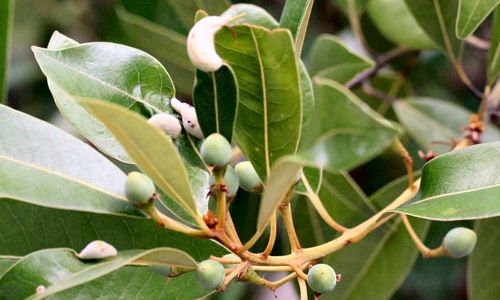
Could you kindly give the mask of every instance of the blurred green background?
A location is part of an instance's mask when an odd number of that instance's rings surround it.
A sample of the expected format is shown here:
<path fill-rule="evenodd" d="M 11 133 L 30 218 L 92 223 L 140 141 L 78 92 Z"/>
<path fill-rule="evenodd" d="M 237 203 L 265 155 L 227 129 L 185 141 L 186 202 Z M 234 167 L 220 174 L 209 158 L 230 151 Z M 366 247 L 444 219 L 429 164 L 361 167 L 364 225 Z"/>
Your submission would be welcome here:
<path fill-rule="evenodd" d="M 168 0 L 121 1 L 98 0 L 16 0 L 15 5 L 14 22 L 8 78 L 8 105 L 42 119 L 48 120 L 64 127 L 65 123 L 58 115 L 45 79 L 36 63 L 30 48 L 33 45 L 45 47 L 53 31 L 57 30 L 79 42 L 100 41 L 109 41 L 129 44 L 147 51 L 156 56 L 156 53 L 168 52 L 168 46 L 152 38 L 147 45 L 136 45 L 123 31 L 117 16 L 117 10 L 122 6 L 128 11 L 167 27 L 180 34 L 186 34 L 186 29 L 162 4 Z M 465 259 L 455 260 L 440 258 L 429 260 L 420 259 L 393 299 L 466 299 L 465 270 Z M 411 72 L 412 90 L 415 95 L 434 97 L 457 103 L 471 110 L 476 110 L 480 103 L 465 88 L 456 75 L 452 67 L 443 54 L 429 51 L 420 55 Z M 342 9 L 346 1 L 324 0 L 316 0 L 314 6 L 302 56 L 306 58 L 312 42 L 319 33 L 335 34 L 341 37 L 351 48 L 361 50 L 349 28 L 349 22 Z M 365 165 L 351 172 L 354 177 L 368 195 L 391 180 L 404 174 L 404 166 L 398 156 L 389 150 Z M 483 86 L 485 79 L 486 52 L 466 47 L 463 63 L 467 72 L 477 86 Z M 368 16 L 363 14 L 362 18 L 366 36 L 373 50 L 383 51 L 392 47 L 391 43 L 384 39 L 372 24 Z M 428 246 L 437 246 L 446 232 L 459 224 L 433 222 L 427 241 Z M 269 0 L 267 1 L 236 1 L 256 4 L 265 8 L 278 20 L 285 0 Z M 247 298 L 256 290 L 231 290 L 218 297 L 226 299 Z M 480 36 L 488 36 L 490 22 L 489 19 L 476 33 Z M 191 79 L 188 72 L 186 78 L 172 78 L 177 81 L 189 82 Z M 181 98 L 189 100 L 189 94 L 179 89 Z M 413 155 L 418 150 L 415 145 L 409 143 Z M 421 161 L 416 157 L 417 167 L 422 165 Z M 472 224 L 462 223 L 468 227 Z M 367 176 L 374 173 L 378 176 Z"/>

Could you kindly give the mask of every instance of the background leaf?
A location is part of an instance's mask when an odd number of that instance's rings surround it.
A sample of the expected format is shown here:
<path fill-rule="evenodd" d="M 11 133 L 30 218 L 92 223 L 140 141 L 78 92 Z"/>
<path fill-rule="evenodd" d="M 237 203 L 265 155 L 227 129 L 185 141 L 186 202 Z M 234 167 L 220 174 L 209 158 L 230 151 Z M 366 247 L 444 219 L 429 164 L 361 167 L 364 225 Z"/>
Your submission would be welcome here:
<path fill-rule="evenodd" d="M 216 48 L 218 53 L 232 69 L 236 77 L 239 91 L 239 99 L 235 127 L 235 137 L 238 144 L 255 168 L 260 177 L 264 180 L 270 172 L 271 166 L 279 157 L 295 152 L 299 143 L 302 117 L 302 102 L 299 83 L 298 67 L 293 47 L 293 42 L 289 32 L 278 29 L 271 31 L 259 27 L 239 26 L 224 28 L 216 34 Z M 262 80 L 255 80 L 256 76 Z"/>
<path fill-rule="evenodd" d="M 97 118 L 107 127 L 121 144 L 140 169 L 150 176 L 153 181 L 178 204 L 193 217 L 199 219 L 199 211 L 192 190 L 187 171 L 177 150 L 170 137 L 160 130 L 148 124 L 144 118 L 117 105 L 106 103 L 102 101 L 85 101 L 84 104 L 92 113 Z"/>
<path fill-rule="evenodd" d="M 280 23 L 280 27 L 291 29 L 290 30 L 295 40 L 295 50 L 299 58 L 304 41 L 309 21 L 310 16 L 314 2 L 314 0 L 288 0 L 286 2 L 281 15 Z"/>
<path fill-rule="evenodd" d="M 422 182 L 420 190 L 421 196 L 417 201 L 413 201 L 395 210 L 407 214 L 422 218 L 445 221 L 486 218 L 500 215 L 500 178 L 497 173 L 500 168 L 500 142 L 489 143 L 477 145 L 441 155 L 427 163 L 424 167 L 422 175 Z"/>
<path fill-rule="evenodd" d="M 208 136 L 213 133 L 221 133 L 228 141 L 232 140 L 233 129 L 237 105 L 237 88 L 233 74 L 227 66 L 224 66 L 215 72 L 204 72 L 200 70 L 196 70 L 196 82 L 193 93 L 193 100 L 200 126 L 203 132 L 204 136 Z"/>
<path fill-rule="evenodd" d="M 468 259 L 468 272 L 467 276 L 468 282 L 468 294 L 471 300 L 486 300 L 495 298 L 500 292 L 500 282 L 498 276 L 492 276 L 500 266 L 500 260 L 497 255 L 498 251 L 498 242 L 500 239 L 500 232 L 498 229 L 500 226 L 500 218 L 494 218 L 490 219 L 482 220 L 476 222 L 474 229 L 478 237 L 476 247 Z"/>
<path fill-rule="evenodd" d="M 367 4 L 367 12 L 371 19 L 383 35 L 388 39 L 394 43 L 420 49 L 432 49 L 436 47 L 435 43 L 430 39 L 417 22 L 409 10 L 404 1 L 398 0 L 370 0 Z"/>
<path fill-rule="evenodd" d="M 496 0 L 460 0 L 459 3 L 458 14 L 456 28 L 456 34 L 459 39 L 464 39 L 473 33 L 486 18 L 500 2 L 500 1 Z"/>
<path fill-rule="evenodd" d="M 308 141 L 300 152 L 300 156 L 314 165 L 334 172 L 340 170 L 353 168 L 369 160 L 390 145 L 397 132 L 395 128 L 386 120 L 373 111 L 357 97 L 341 85 L 331 80 L 316 78 L 314 82 L 316 102 L 316 108 L 312 119 L 311 130 L 308 134 Z"/>
<path fill-rule="evenodd" d="M 462 133 L 462 129 L 470 123 L 470 119 L 473 113 L 460 106 L 447 101 L 429 98 L 415 97 L 407 100 L 397 101 L 392 105 L 398 117 L 398 118 L 409 134 L 423 149 L 431 149 L 436 153 L 442 153 L 450 150 L 450 146 L 446 145 L 433 145 L 432 143 L 437 141 L 448 142 L 459 137 Z M 481 138 L 483 142 L 500 141 L 500 131 L 494 126 L 490 124 Z"/>
<path fill-rule="evenodd" d="M 433 41 L 450 55 L 452 60 L 456 60 L 458 56 L 459 50 L 461 43 L 457 38 L 455 32 L 455 27 L 458 4 L 458 0 L 423 0 L 419 1 L 405 0 L 406 5 L 422 28 L 429 36 Z"/>
<path fill-rule="evenodd" d="M 336 37 L 332 35 L 322 34 L 314 41 L 309 54 L 308 65 L 308 69 L 311 75 L 333 80 L 341 83 L 345 83 L 361 72 L 373 66 L 374 62 L 353 52 Z"/>
<path fill-rule="evenodd" d="M 130 161 L 123 150 L 101 123 L 92 118 L 82 107 L 75 103 L 78 97 L 86 97 L 100 99 L 118 104 L 149 117 L 154 113 L 160 111 L 172 112 L 169 106 L 169 100 L 175 93 L 174 87 L 168 74 L 161 64 L 149 55 L 141 51 L 122 45 L 107 43 L 87 43 L 57 50 L 51 49 L 33 48 L 34 53 L 41 68 L 48 79 L 49 86 L 56 102 L 62 113 L 72 126 L 104 152 L 115 158 L 126 162 Z M 55 38 L 62 39 L 58 33 Z"/>
<path fill-rule="evenodd" d="M 0 106 L 0 121 L 3 125 L 0 129 L 0 179 L 0 197 L 8 197 L 44 206 L 65 209 L 81 210 L 93 212 L 132 215 L 141 215 L 141 213 L 131 206 L 123 195 L 123 187 L 125 180 L 125 174 L 108 160 L 84 143 L 51 125 L 27 115 L 4 106 Z M 18 138 L 24 136 L 23 143 L 19 143 Z M 82 161 L 86 163 L 80 165 Z"/>
<path fill-rule="evenodd" d="M 9 54 L 11 34 L 13 25 L 14 0 L 5 0 L 0 3 L 0 103 L 6 101 L 8 87 L 7 86 L 7 77 L 9 61 Z"/>

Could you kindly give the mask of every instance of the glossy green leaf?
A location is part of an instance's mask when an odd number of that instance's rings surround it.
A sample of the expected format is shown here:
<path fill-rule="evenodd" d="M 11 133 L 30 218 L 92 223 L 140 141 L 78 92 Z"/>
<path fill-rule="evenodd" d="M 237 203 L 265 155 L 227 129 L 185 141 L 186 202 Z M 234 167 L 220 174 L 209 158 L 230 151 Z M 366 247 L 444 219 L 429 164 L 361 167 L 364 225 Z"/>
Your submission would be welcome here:
<path fill-rule="evenodd" d="M 423 149 L 431 149 L 436 153 L 442 153 L 450 150 L 450 146 L 444 145 L 432 145 L 432 142 L 440 141 L 443 142 L 449 142 L 459 137 L 462 133 L 462 129 L 470 123 L 470 118 L 473 113 L 457 105 L 450 102 L 436 99 L 426 98 L 411 98 L 411 100 L 405 101 L 397 101 L 393 106 L 398 118 L 409 134 Z M 488 125 L 486 130 L 482 137 L 483 142 L 500 141 L 500 131 L 494 125 Z"/>
<path fill-rule="evenodd" d="M 300 156 L 311 164 L 333 172 L 340 170 L 353 168 L 367 161 L 389 146 L 397 133 L 396 129 L 387 121 L 371 109 L 351 92 L 340 84 L 330 80 L 319 78 L 314 80 L 316 107 L 312 119 L 311 130 L 308 136 L 308 141 L 300 152 Z"/>
<path fill-rule="evenodd" d="M 261 26 L 271 30 L 279 27 L 278 22 L 264 9 L 256 5 L 243 3 L 233 5 L 225 11 L 221 16 L 227 19 L 234 19 L 230 24 L 231 26 L 247 24 Z"/>
<path fill-rule="evenodd" d="M 9 60 L 9 52 L 11 35 L 13 24 L 14 0 L 5 0 L 0 2 L 0 104 L 6 100 L 7 92 L 7 79 Z"/>
<path fill-rule="evenodd" d="M 492 24 L 492 28 L 490 44 L 490 48 L 488 56 L 488 79 L 491 84 L 495 82 L 499 78 L 500 74 L 500 10 L 497 10 L 494 16 Z"/>
<path fill-rule="evenodd" d="M 186 36 L 168 27 L 158 24 L 140 16 L 130 13 L 121 6 L 117 4 L 116 10 L 120 26 L 124 34 L 125 39 L 127 43 L 146 51 L 160 60 L 166 67 L 174 79 L 176 88 L 180 93 L 188 95 L 192 92 L 193 80 L 195 73 L 195 68 L 190 61 L 186 49 L 187 45 L 186 40 Z"/>
<path fill-rule="evenodd" d="M 0 255 L 7 255 L 22 256 L 32 252 L 48 248 L 66 247 L 74 249 L 82 249 L 92 240 L 103 240 L 111 244 L 118 250 L 139 249 L 148 249 L 162 247 L 174 247 L 188 253 L 198 261 L 208 258 L 211 254 L 222 255 L 228 252 L 221 245 L 210 240 L 198 239 L 160 227 L 150 219 L 139 217 L 110 214 L 102 214 L 79 211 L 72 211 L 42 207 L 30 204 L 22 201 L 5 198 L 0 198 L 0 225 L 3 229 L 0 233 Z"/>
<path fill-rule="evenodd" d="M 0 256 L 0 277 L 3 275 L 6 270 L 7 270 L 15 263 L 20 259 L 20 257 L 10 256 Z"/>
<path fill-rule="evenodd" d="M 86 97 L 100 99 L 118 104 L 140 113 L 147 117 L 158 111 L 170 111 L 169 100 L 175 93 L 174 87 L 168 74 L 161 64 L 151 56 L 141 51 L 122 45 L 107 43 L 89 43 L 76 45 L 72 47 L 47 49 L 32 47 L 36 58 L 42 70 L 48 79 L 49 87 L 61 112 L 72 126 L 104 152 L 122 161 L 129 162 L 128 156 L 102 124 L 89 115 L 84 109 L 75 102 L 80 97 Z M 55 34 L 56 39 L 61 40 L 61 34 Z M 52 46 L 59 44 L 54 42 Z"/>
<path fill-rule="evenodd" d="M 187 30 L 191 28 L 193 24 L 193 19 L 195 14 L 198 9 L 201 9 L 205 11 L 210 15 L 217 15 L 221 13 L 230 6 L 230 1 L 226 0 L 190 0 L 184 1 L 170 0 L 165 1 L 168 2 L 175 14 Z"/>
<path fill-rule="evenodd" d="M 218 53 L 232 69 L 235 75 L 238 86 L 238 106 L 235 127 L 235 139 L 242 150 L 252 163 L 260 177 L 264 180 L 270 172 L 271 166 L 280 157 L 296 151 L 300 137 L 302 117 L 302 99 L 300 89 L 298 65 L 294 51 L 292 38 L 289 32 L 283 29 L 268 30 L 260 27 L 239 25 L 234 27 L 224 28 L 216 34 L 216 48 Z"/>
<path fill-rule="evenodd" d="M 459 4 L 457 21 L 456 26 L 456 34 L 459 39 L 464 39 L 473 33 L 486 18 L 495 8 L 500 2 L 499 0 L 459 0 Z"/>
<path fill-rule="evenodd" d="M 8 197 L 31 203 L 54 208 L 78 210 L 100 213 L 131 215 L 140 215 L 140 213 L 130 205 L 123 195 L 123 187 L 125 180 L 125 174 L 118 168 L 89 146 L 79 140 L 49 124 L 5 106 L 0 106 L 0 141 L 0 197 Z M 23 142 L 19 143 L 19 136 L 24 137 Z"/>
<path fill-rule="evenodd" d="M 227 66 L 224 66 L 215 72 L 204 72 L 197 69 L 196 76 L 196 82 L 193 93 L 193 100 L 200 126 L 203 132 L 204 136 L 208 136 L 213 133 L 221 133 L 228 141 L 232 141 L 232 137 L 235 117 L 237 104 L 237 89 L 233 73 Z"/>
<path fill-rule="evenodd" d="M 402 223 L 398 220 L 389 223 L 371 234 L 358 243 L 346 247 L 326 258 L 326 262 L 334 266 L 336 271 L 342 274 L 342 281 L 331 294 L 324 295 L 325 299 L 389 299 L 398 288 L 409 272 L 417 256 L 418 252 Z M 371 201 L 379 207 L 383 207 L 396 198 L 403 191 L 407 188 L 407 177 L 402 177 L 385 186 L 370 197 Z M 421 238 L 425 238 L 430 221 L 412 219 L 411 222 L 416 232 Z"/>
<path fill-rule="evenodd" d="M 455 32 L 455 27 L 458 5 L 458 0 L 422 0 L 418 1 L 408 0 L 404 0 L 407 6 L 421 27 L 433 41 L 445 51 L 448 52 L 452 59 L 457 59 L 461 42 L 457 38 Z"/>
<path fill-rule="evenodd" d="M 91 281 L 108 274 L 128 264 L 135 262 L 161 264 L 172 264 L 195 268 L 197 264 L 190 256 L 183 252 L 172 248 L 161 248 L 143 251 L 139 250 L 130 250 L 121 252 L 114 258 L 98 262 L 84 262 L 76 257 L 74 250 L 60 248 L 58 249 L 49 249 L 35 252 L 25 257 L 12 266 L 0 279 L 0 291 L 6 299 L 17 299 L 21 298 L 40 299 L 56 294 Z M 36 288 L 42 284 L 46 290 L 41 294 L 36 296 Z"/>
<path fill-rule="evenodd" d="M 308 67 L 311 76 L 317 76 L 343 83 L 347 82 L 359 73 L 373 66 L 374 62 L 353 52 L 336 37 L 332 35 L 322 34 L 314 42 L 309 54 Z"/>
<path fill-rule="evenodd" d="M 233 25 L 242 24 L 248 24 L 261 26 L 271 30 L 279 27 L 278 22 L 265 10 L 255 5 L 242 3 L 240 4 L 236 4 L 224 12 L 223 16 L 227 18 L 233 18 L 240 15 L 241 17 L 230 23 Z M 302 97 L 302 111 L 303 116 L 302 120 L 302 133 L 307 132 L 307 127 L 314 108 L 314 97 L 311 79 L 302 61 L 299 61 L 299 68 L 300 90 Z"/>
<path fill-rule="evenodd" d="M 295 50 L 299 58 L 300 56 L 306 33 L 312 8 L 315 0 L 288 0 L 285 4 L 281 17 L 280 22 L 280 27 L 286 28 L 290 29 L 295 40 Z"/>
<path fill-rule="evenodd" d="M 383 35 L 388 39 L 394 43 L 420 49 L 432 49 L 436 47 L 434 43 L 421 28 L 409 10 L 404 1 L 398 0 L 370 0 L 367 4 L 367 12 L 374 23 Z"/>
<path fill-rule="evenodd" d="M 189 213 L 193 218 L 199 218 L 199 213 L 184 163 L 171 138 L 158 129 L 148 124 L 144 118 L 139 115 L 117 105 L 111 104 L 101 101 L 83 101 L 84 104 L 94 116 L 104 124 L 121 144 L 139 168 L 152 178 L 153 181 L 166 193 Z"/>
<path fill-rule="evenodd" d="M 500 260 L 498 256 L 498 242 L 500 239 L 500 218 L 494 218 L 490 219 L 477 221 L 474 230 L 477 235 L 477 243 L 474 250 L 468 259 L 467 287 L 469 299 L 474 300 L 484 300 L 493 299 L 500 294 L 500 283 L 497 276 L 494 275 L 500 267 Z"/>
<path fill-rule="evenodd" d="M 417 200 L 394 210 L 421 218 L 445 221 L 488 218 L 500 215 L 500 141 L 473 146 L 441 155 L 427 163 L 424 167 L 422 175 L 422 182 L 420 190 L 421 197 Z"/>

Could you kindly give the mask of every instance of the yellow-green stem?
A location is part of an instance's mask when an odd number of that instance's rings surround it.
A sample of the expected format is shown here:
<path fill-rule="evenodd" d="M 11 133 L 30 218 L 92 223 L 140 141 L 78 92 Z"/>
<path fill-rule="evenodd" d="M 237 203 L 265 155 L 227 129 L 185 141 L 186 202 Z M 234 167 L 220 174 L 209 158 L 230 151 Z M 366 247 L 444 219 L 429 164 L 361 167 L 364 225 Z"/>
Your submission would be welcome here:
<path fill-rule="evenodd" d="M 267 244 L 265 249 L 264 250 L 260 255 L 265 258 L 266 257 L 268 257 L 272 250 L 274 246 L 276 240 L 277 232 L 277 220 L 276 211 L 272 214 L 270 222 L 270 230 L 268 244 Z"/>
<path fill-rule="evenodd" d="M 289 240 L 292 252 L 299 252 L 302 248 L 294 227 L 293 218 L 290 203 L 287 203 L 282 205 L 279 209 L 282 216 L 283 222 L 285 226 Z"/>

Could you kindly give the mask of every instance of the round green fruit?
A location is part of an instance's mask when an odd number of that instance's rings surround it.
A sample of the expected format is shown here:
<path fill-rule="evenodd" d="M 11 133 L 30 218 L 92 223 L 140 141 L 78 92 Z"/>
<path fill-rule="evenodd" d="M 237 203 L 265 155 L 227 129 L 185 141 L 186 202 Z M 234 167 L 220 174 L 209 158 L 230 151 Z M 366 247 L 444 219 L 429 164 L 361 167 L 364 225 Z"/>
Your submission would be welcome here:
<path fill-rule="evenodd" d="M 455 258 L 461 258 L 466 256 L 470 254 L 473 250 L 475 246 L 477 240 L 477 236 L 475 232 L 468 228 L 462 227 L 458 227 L 449 231 L 444 238 L 443 243 L 447 251 L 449 256 Z"/>
<path fill-rule="evenodd" d="M 208 165 L 215 166 L 219 167 L 227 165 L 231 158 L 232 154 L 232 149 L 230 144 L 225 137 L 217 133 L 214 133 L 207 137 L 203 142 L 200 149 L 201 156 Z"/>
<path fill-rule="evenodd" d="M 231 198 L 233 198 L 236 194 L 238 190 L 239 186 L 239 179 L 233 167 L 229 166 L 227 166 L 225 171 L 224 178 L 224 183 L 227 189 L 227 196 Z M 212 187 L 216 182 L 214 176 L 210 176 L 209 183 L 211 187 L 211 191 L 214 196 L 216 192 Z"/>
<path fill-rule="evenodd" d="M 336 282 L 336 274 L 332 267 L 326 264 L 316 264 L 309 270 L 308 275 L 308 284 L 313 291 L 321 294 L 326 293 L 331 291 L 335 288 Z"/>
<path fill-rule="evenodd" d="M 146 204 L 155 192 L 155 187 L 153 181 L 147 176 L 139 172 L 134 171 L 128 174 L 125 184 L 125 194 L 127 198 L 131 203 L 136 204 Z"/>
<path fill-rule="evenodd" d="M 246 191 L 253 192 L 258 191 L 262 189 L 262 182 L 254 168 L 252 164 L 248 161 L 238 163 L 235 167 L 235 170 L 239 178 L 240 187 Z"/>
<path fill-rule="evenodd" d="M 225 276 L 224 272 L 224 268 L 222 264 L 216 261 L 212 260 L 206 260 L 200 263 L 199 262 L 196 272 L 196 278 L 201 287 L 205 289 L 216 289 L 220 287 L 224 280 Z"/>

